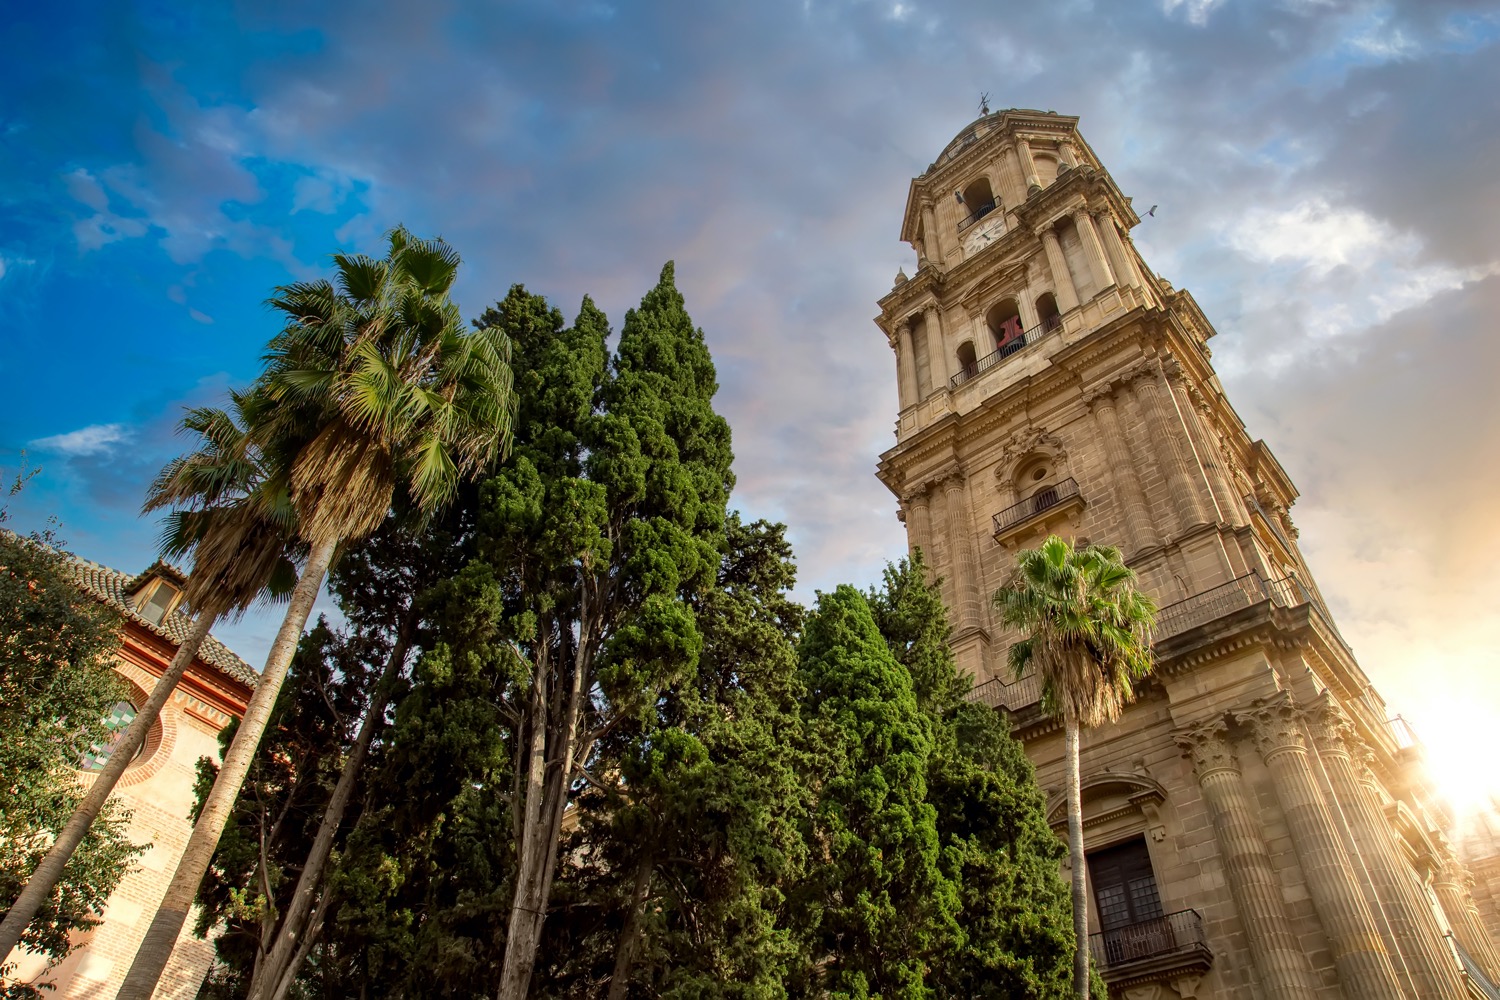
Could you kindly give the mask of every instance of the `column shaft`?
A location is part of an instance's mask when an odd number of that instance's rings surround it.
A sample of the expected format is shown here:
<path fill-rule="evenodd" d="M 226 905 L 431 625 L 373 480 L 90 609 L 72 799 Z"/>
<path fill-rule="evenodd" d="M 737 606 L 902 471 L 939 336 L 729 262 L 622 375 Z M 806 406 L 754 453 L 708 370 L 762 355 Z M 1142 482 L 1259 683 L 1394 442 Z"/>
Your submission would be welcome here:
<path fill-rule="evenodd" d="M 1040 189 L 1039 179 L 1028 140 L 1022 137 L 1016 137 L 1016 147 L 1028 195 L 1035 189 Z"/>
<path fill-rule="evenodd" d="M 899 326 L 897 342 L 897 354 L 899 401 L 901 409 L 914 404 L 919 400 L 915 358 L 912 333 L 909 322 L 904 322 Z"/>
<path fill-rule="evenodd" d="M 1316 995 L 1313 972 L 1305 950 L 1292 933 L 1279 881 L 1271 861 L 1258 819 L 1223 722 L 1215 722 L 1178 734 L 1177 741 L 1191 759 L 1209 813 L 1226 876 L 1247 941 L 1264 996 L 1276 1000 L 1312 1000 Z"/>
<path fill-rule="evenodd" d="M 931 387 L 934 394 L 948 389 L 950 374 L 947 362 L 947 350 L 943 334 L 940 310 L 934 305 L 928 305 L 924 311 L 925 319 L 925 327 L 929 357 Z"/>
<path fill-rule="evenodd" d="M 939 236 L 936 221 L 934 208 L 929 201 L 922 205 L 923 233 L 924 246 L 929 261 L 935 266 L 941 267 L 944 262 L 942 241 Z"/>
<path fill-rule="evenodd" d="M 1260 750 L 1270 772 L 1275 793 L 1290 830 L 1292 842 L 1311 897 L 1326 934 L 1346 995 L 1364 1000 L 1402 1000 L 1404 993 L 1374 918 L 1366 906 L 1349 861 L 1339 841 L 1333 818 L 1311 771 L 1300 713 L 1281 699 L 1259 703 L 1238 717 L 1251 726 Z"/>
<path fill-rule="evenodd" d="M 1170 392 L 1155 371 L 1148 371 L 1135 381 L 1135 393 L 1141 400 L 1151 431 L 1151 437 L 1161 471 L 1166 479 L 1173 499 L 1173 504 L 1183 528 L 1208 522 L 1210 518 L 1191 476 L 1183 422 L 1176 419 L 1176 407 L 1172 405 Z"/>
<path fill-rule="evenodd" d="M 1133 287 L 1140 287 L 1141 280 L 1124 246 L 1112 214 L 1106 211 L 1101 213 L 1096 219 L 1096 226 L 1113 271 L 1119 283 Z"/>
<path fill-rule="evenodd" d="M 1209 432 L 1205 421 L 1206 405 L 1200 407 L 1186 382 L 1169 374 L 1168 378 L 1179 410 L 1186 422 L 1196 455 L 1206 475 L 1214 505 L 1221 520 L 1237 528 L 1248 523 L 1243 507 L 1243 501 L 1236 495 L 1224 466 L 1222 456 L 1215 440 Z"/>
<path fill-rule="evenodd" d="M 1017 303 L 1024 330 L 1029 331 L 1040 325 L 1040 320 L 1030 288 L 1028 287 L 1021 290 L 1018 296 Z"/>
<path fill-rule="evenodd" d="M 906 498 L 908 543 L 911 551 L 921 550 L 927 567 L 929 580 L 935 575 L 934 557 L 931 547 L 930 499 L 925 485 L 909 493 Z"/>
<path fill-rule="evenodd" d="M 1057 304 L 1061 313 L 1066 313 L 1078 306 L 1079 302 L 1077 292 L 1068 269 L 1065 257 L 1054 229 L 1048 228 L 1040 233 L 1047 261 L 1052 274 Z"/>
<path fill-rule="evenodd" d="M 1093 414 L 1104 445 L 1105 457 L 1117 501 L 1120 505 L 1127 539 L 1127 555 L 1160 544 L 1147 513 L 1147 502 L 1138 480 L 1130 447 L 1120 428 L 1112 386 L 1107 386 L 1092 401 Z"/>
<path fill-rule="evenodd" d="M 948 545 L 950 549 L 955 579 L 956 612 L 961 630 L 979 626 L 978 566 L 975 551 L 975 542 L 964 479 L 961 475 L 953 474 L 945 481 Z"/>
<path fill-rule="evenodd" d="M 1378 804 L 1371 774 L 1366 782 L 1358 776 L 1349 745 L 1350 735 L 1331 707 L 1324 707 L 1312 728 L 1317 749 L 1374 889 L 1376 899 L 1386 915 L 1390 932 L 1413 980 L 1415 995 L 1423 1000 L 1463 1000 L 1467 993 L 1438 924 L 1426 900 L 1419 898 Z"/>
<path fill-rule="evenodd" d="M 1115 278 L 1105 257 L 1101 242 L 1092 217 L 1085 208 L 1080 206 L 1073 211 L 1072 215 L 1094 283 L 1096 295 L 1115 284 Z"/>
<path fill-rule="evenodd" d="M 1456 858 L 1450 855 L 1434 877 L 1434 889 L 1446 917 L 1459 943 L 1473 961 L 1479 964 L 1493 980 L 1500 979 L 1500 955 L 1480 919 L 1468 887 L 1472 878 Z"/>

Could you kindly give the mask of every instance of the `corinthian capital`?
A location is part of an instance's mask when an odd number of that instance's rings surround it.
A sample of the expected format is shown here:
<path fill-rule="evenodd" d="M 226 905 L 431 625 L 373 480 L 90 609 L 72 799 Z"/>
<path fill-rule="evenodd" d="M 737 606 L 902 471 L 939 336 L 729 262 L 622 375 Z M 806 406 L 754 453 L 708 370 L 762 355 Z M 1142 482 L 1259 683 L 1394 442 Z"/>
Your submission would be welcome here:
<path fill-rule="evenodd" d="M 1323 700 L 1306 714 L 1306 722 L 1318 750 L 1323 753 L 1335 753 L 1354 758 L 1359 742 L 1348 716 L 1325 694 Z"/>
<path fill-rule="evenodd" d="M 1303 713 L 1291 704 L 1284 694 L 1254 701 L 1249 708 L 1235 713 L 1236 720 L 1249 729 L 1263 758 L 1268 762 L 1281 754 L 1291 752 L 1306 752 L 1307 738 L 1303 723 Z"/>
<path fill-rule="evenodd" d="M 1192 761 L 1195 774 L 1200 781 L 1208 775 L 1221 771 L 1231 771 L 1238 772 L 1240 767 L 1226 723 L 1220 718 L 1197 725 L 1175 731 L 1173 737 L 1185 757 Z"/>

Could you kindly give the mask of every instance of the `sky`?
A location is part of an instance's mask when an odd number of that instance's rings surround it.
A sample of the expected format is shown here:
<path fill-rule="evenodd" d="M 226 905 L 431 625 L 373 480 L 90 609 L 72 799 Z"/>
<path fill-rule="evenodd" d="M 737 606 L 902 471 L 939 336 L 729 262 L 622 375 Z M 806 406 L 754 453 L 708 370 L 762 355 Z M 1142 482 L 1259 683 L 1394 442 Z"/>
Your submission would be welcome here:
<path fill-rule="evenodd" d="M 126 570 L 152 560 L 159 526 L 138 514 L 146 483 L 185 443 L 173 433 L 184 406 L 214 403 L 253 378 L 275 322 L 262 304 L 277 284 L 327 274 L 332 251 L 380 252 L 381 234 L 396 224 L 450 241 L 466 260 L 455 298 L 471 317 L 521 282 L 572 315 L 587 292 L 620 324 L 668 259 L 719 368 L 718 407 L 733 426 L 740 509 L 789 524 L 806 596 L 844 581 L 865 585 L 906 548 L 894 500 L 873 477 L 876 456 L 894 443 L 895 360 L 872 319 L 898 268 L 914 270 L 914 253 L 897 239 L 908 184 L 978 112 L 978 102 L 1080 115 L 1083 135 L 1137 207 L 1160 206 L 1133 234 L 1154 270 L 1193 293 L 1216 328 L 1214 363 L 1249 432 L 1269 443 L 1303 493 L 1292 512 L 1313 571 L 1367 673 L 1447 767 L 1489 758 L 1500 719 L 1500 574 L 1500 405 L 1500 4 L 1459 0 L 1395 2 L 1188 0 L 1016 3 L 993 0 L 760 0 L 754 3 L 442 3 L 59 3 L 8 6 L 0 30 L 0 469 L 41 468 L 9 506 L 12 527 L 31 531 L 55 516 L 72 551 Z M 257 664 L 274 632 L 274 614 L 217 630 Z"/>

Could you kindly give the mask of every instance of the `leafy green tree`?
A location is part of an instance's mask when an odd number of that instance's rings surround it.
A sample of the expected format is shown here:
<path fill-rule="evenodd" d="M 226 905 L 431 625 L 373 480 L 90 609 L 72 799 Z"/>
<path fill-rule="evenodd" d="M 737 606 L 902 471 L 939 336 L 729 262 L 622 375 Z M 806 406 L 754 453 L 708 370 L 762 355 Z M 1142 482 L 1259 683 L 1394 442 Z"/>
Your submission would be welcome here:
<path fill-rule="evenodd" d="M 112 668 L 123 618 L 81 592 L 58 553 L 43 539 L 29 539 L 0 528 L 0 734 L 0 885 L 0 907 L 8 911 L 82 797 L 76 769 L 89 748 L 111 744 L 116 734 L 105 721 L 127 690 Z M 142 848 L 130 844 L 124 834 L 129 815 L 116 804 L 106 809 L 82 840 L 20 936 L 21 946 L 56 963 L 69 953 L 69 934 L 95 926 L 105 903 Z M 15 997 L 34 995 L 30 985 L 6 980 L 15 966 L 3 964 L 9 951 L 0 954 L 0 996 Z"/>
<path fill-rule="evenodd" d="M 510 437 L 513 402 L 508 342 L 498 330 L 465 331 L 457 306 L 448 297 L 459 267 L 459 255 L 442 241 L 421 241 L 399 228 L 390 232 L 385 259 L 335 254 L 338 284 L 323 280 L 280 287 L 269 303 L 287 319 L 282 332 L 270 343 L 264 372 L 245 396 L 248 439 L 267 480 L 283 486 L 295 514 L 296 536 L 309 547 L 307 559 L 258 685 L 173 878 L 118 995 L 125 1000 L 149 1000 L 170 955 L 275 704 L 302 629 L 338 547 L 368 536 L 384 521 L 399 488 L 417 511 L 431 513 L 450 499 L 459 482 L 482 471 L 504 452 Z"/>
<path fill-rule="evenodd" d="M 1134 694 L 1134 684 L 1149 673 L 1153 665 L 1150 636 L 1156 609 L 1153 599 L 1135 588 L 1135 573 L 1125 566 L 1118 548 L 1091 545 L 1078 550 L 1058 536 L 1049 536 L 1039 548 L 1019 552 L 1014 576 L 994 597 L 1004 623 L 1024 633 L 1010 648 L 1010 665 L 1017 678 L 1031 667 L 1041 678 L 1043 708 L 1062 720 L 1065 737 L 1066 786 L 1075 948 L 1073 987 L 1076 997 L 1086 1000 L 1090 990 L 1085 869 L 1082 828 L 1079 750 L 1080 730 L 1116 719 Z"/>
<path fill-rule="evenodd" d="M 897 661 L 878 630 L 865 597 L 847 584 L 820 596 L 798 649 L 806 692 L 805 721 L 824 768 L 810 833 L 812 875 L 798 892 L 814 964 L 803 992 L 839 997 L 917 998 L 930 996 L 927 964 L 942 940 L 956 934 L 957 892 L 941 870 L 936 810 L 928 800 L 927 775 L 934 744 L 932 720 L 919 708 L 910 673 Z"/>
<path fill-rule="evenodd" d="M 893 655 L 910 671 L 919 703 L 931 720 L 934 737 L 927 773 L 928 800 L 935 810 L 943 874 L 958 894 L 957 932 L 942 939 L 930 964 L 926 983 L 936 996 L 1064 999 L 1069 993 L 1074 944 L 1069 893 L 1058 871 L 1064 851 L 1046 820 L 1045 796 L 1035 783 L 1033 769 L 1020 743 L 1010 737 L 1003 717 L 988 707 L 964 700 L 969 681 L 959 675 L 948 642 L 950 628 L 938 585 L 929 583 L 920 555 L 886 568 L 883 587 L 867 595 L 875 620 Z"/>
<path fill-rule="evenodd" d="M 711 406 L 718 382 L 701 333 L 691 323 L 669 262 L 638 308 L 628 311 L 615 354 L 604 368 L 607 323 L 587 299 L 568 337 L 547 332 L 536 345 L 517 344 L 547 390 L 520 419 L 543 430 L 517 447 L 515 461 L 487 484 L 480 524 L 479 557 L 493 567 L 507 610 L 495 637 L 510 644 L 514 689 L 510 697 L 519 735 L 513 747 L 511 812 L 516 838 L 516 868 L 499 993 L 502 1000 L 527 997 L 559 856 L 564 815 L 580 780 L 599 779 L 588 768 L 598 741 L 692 676 L 703 644 L 692 609 L 678 598 L 712 587 L 720 559 L 727 497 L 732 484 L 729 429 Z"/>
<path fill-rule="evenodd" d="M 693 680 L 664 694 L 650 712 L 625 721 L 600 748 L 611 778 L 578 796 L 579 832 L 569 843 L 568 872 L 557 884 L 555 905 L 569 919 L 552 922 L 543 952 L 553 958 L 543 969 L 547 996 L 606 993 L 610 997 L 763 997 L 784 995 L 784 980 L 800 960 L 799 942 L 783 918 L 784 887 L 800 880 L 808 853 L 801 832 L 809 800 L 799 714 L 800 691 L 793 641 L 803 615 L 786 593 L 794 583 L 794 568 L 782 525 L 746 524 L 732 514 L 716 586 L 690 600 L 704 641 Z"/>

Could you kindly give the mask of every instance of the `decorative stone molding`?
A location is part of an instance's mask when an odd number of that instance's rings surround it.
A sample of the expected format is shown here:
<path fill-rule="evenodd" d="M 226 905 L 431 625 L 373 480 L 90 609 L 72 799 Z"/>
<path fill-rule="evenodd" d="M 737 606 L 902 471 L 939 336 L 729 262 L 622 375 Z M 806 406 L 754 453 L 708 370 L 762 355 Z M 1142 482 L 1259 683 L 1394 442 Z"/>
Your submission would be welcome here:
<path fill-rule="evenodd" d="M 1065 456 L 1061 440 L 1043 428 L 1029 427 L 1014 431 L 1003 445 L 999 462 L 996 467 L 996 478 L 1000 480 L 1008 480 L 1014 472 L 1014 467 L 1017 462 L 1038 451 L 1045 452 L 1055 459 L 1062 460 Z"/>
<path fill-rule="evenodd" d="M 1289 699 L 1283 694 L 1253 702 L 1250 708 L 1234 713 L 1236 720 L 1249 729 L 1263 758 L 1269 762 L 1280 754 L 1291 752 L 1305 753 L 1308 745 L 1302 712 L 1291 704 Z"/>
<path fill-rule="evenodd" d="M 1214 719 L 1199 725 L 1176 731 L 1173 735 L 1174 740 L 1183 752 L 1183 756 L 1192 761 L 1195 774 L 1200 781 L 1208 775 L 1222 771 L 1239 772 L 1240 766 L 1226 722 L 1222 719 Z"/>
<path fill-rule="evenodd" d="M 1350 720 L 1326 692 L 1321 702 L 1306 713 L 1305 720 L 1319 753 L 1333 753 L 1348 757 L 1353 760 L 1360 743 Z"/>

